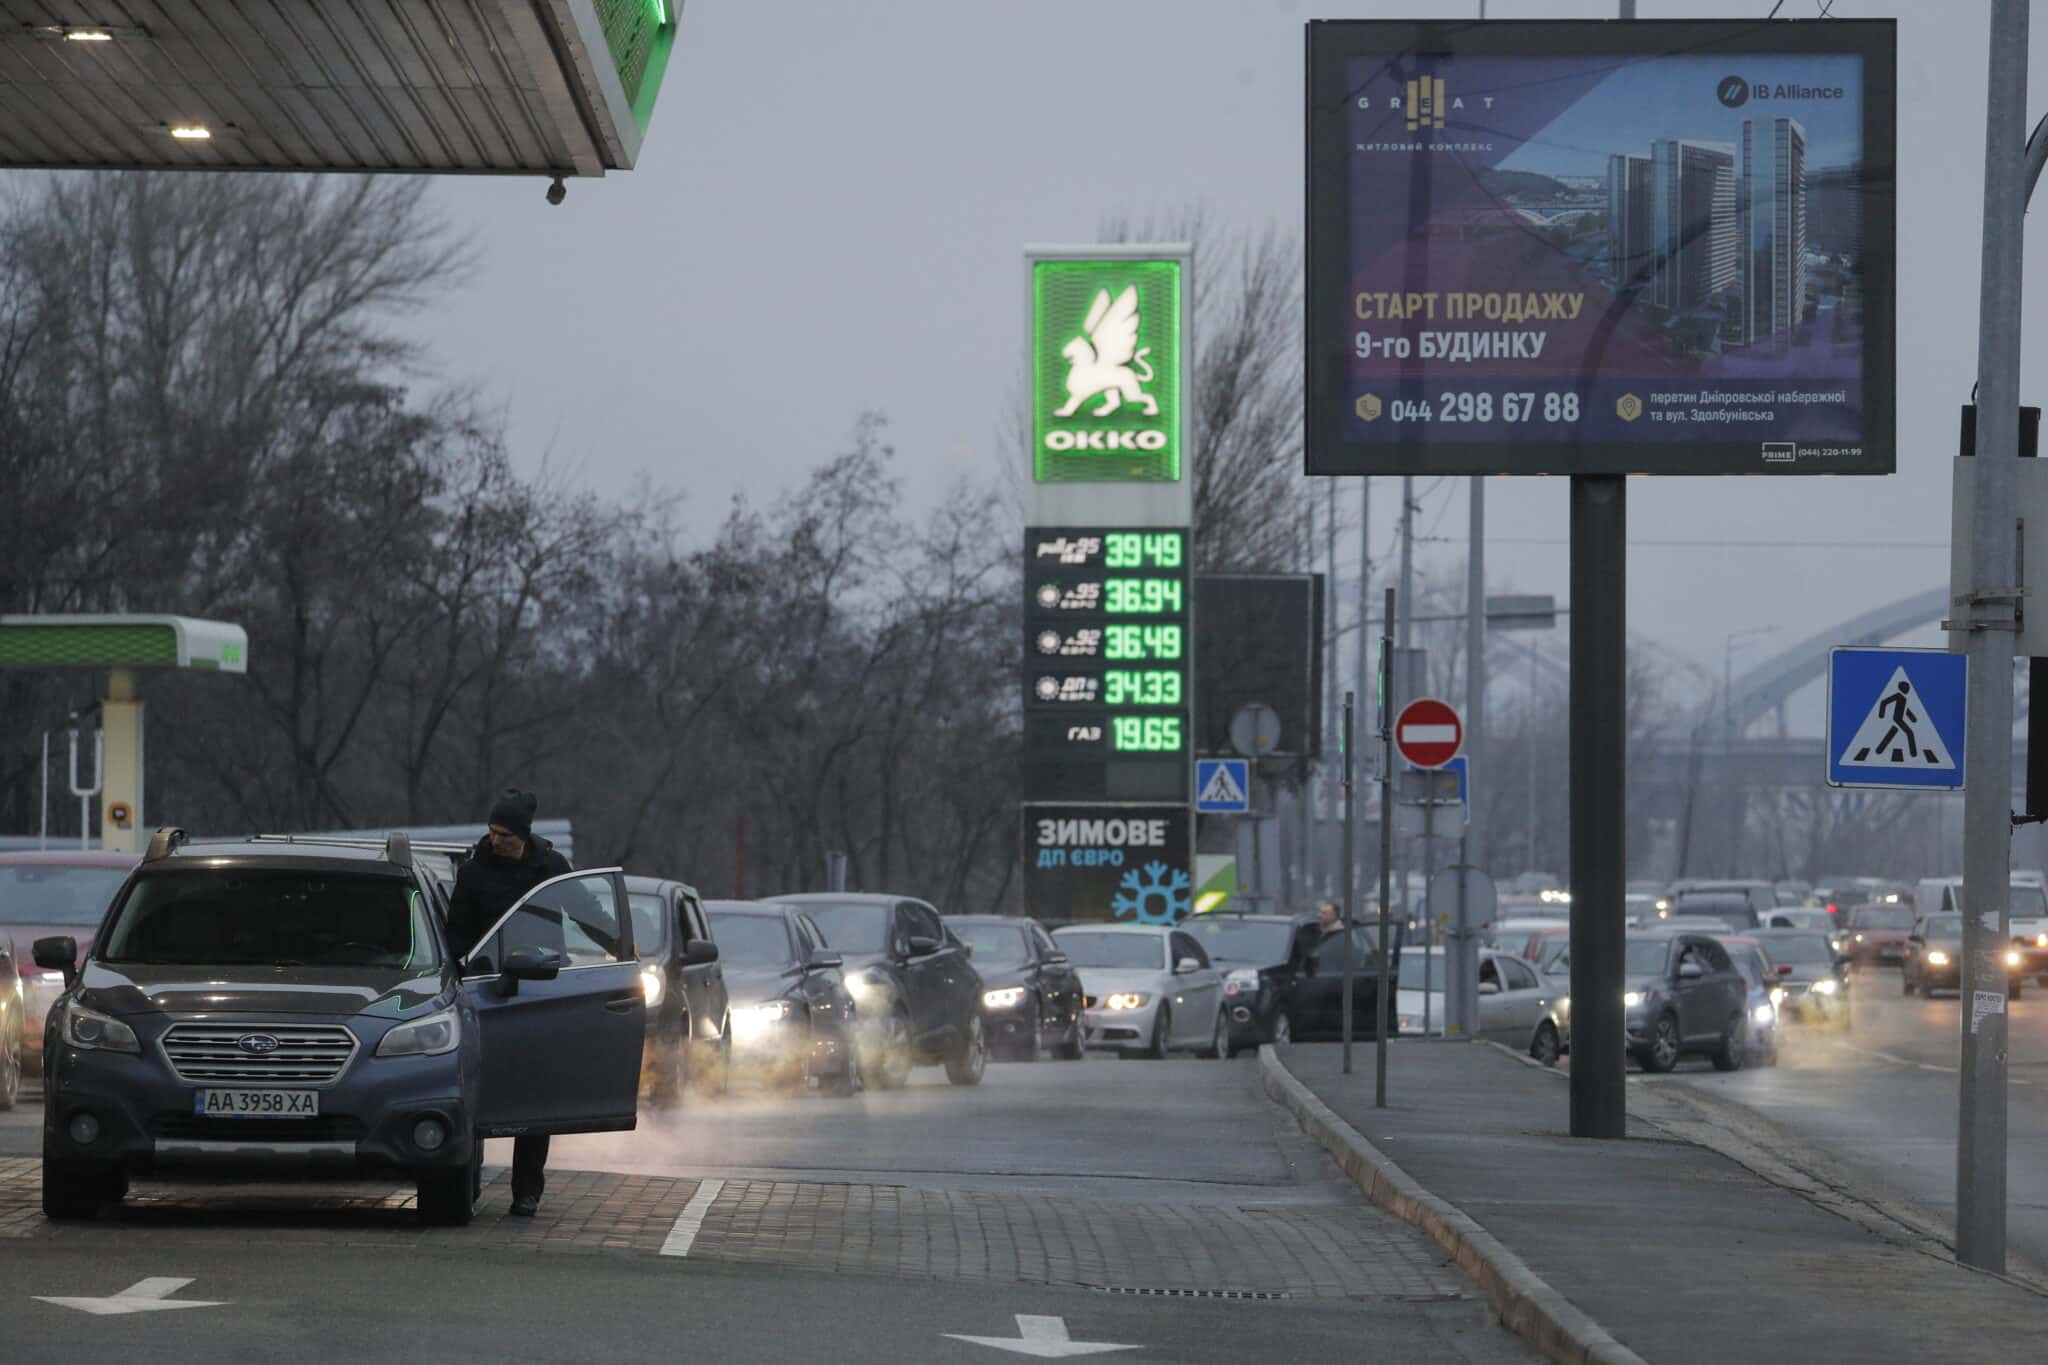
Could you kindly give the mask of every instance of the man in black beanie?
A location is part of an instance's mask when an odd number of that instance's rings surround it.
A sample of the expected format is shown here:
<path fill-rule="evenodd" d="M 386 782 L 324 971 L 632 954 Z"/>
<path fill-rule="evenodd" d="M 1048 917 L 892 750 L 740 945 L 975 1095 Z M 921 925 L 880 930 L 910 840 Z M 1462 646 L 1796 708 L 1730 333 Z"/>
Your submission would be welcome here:
<path fill-rule="evenodd" d="M 487 832 L 457 874 L 451 897 L 447 928 L 458 955 L 466 955 L 520 898 L 544 881 L 572 872 L 570 862 L 545 839 L 531 832 L 538 801 L 533 794 L 507 788 L 491 807 Z M 530 1217 L 535 1213 L 545 1186 L 545 1163 L 550 1143 L 546 1134 L 515 1138 L 512 1177 L 512 1214 Z"/>

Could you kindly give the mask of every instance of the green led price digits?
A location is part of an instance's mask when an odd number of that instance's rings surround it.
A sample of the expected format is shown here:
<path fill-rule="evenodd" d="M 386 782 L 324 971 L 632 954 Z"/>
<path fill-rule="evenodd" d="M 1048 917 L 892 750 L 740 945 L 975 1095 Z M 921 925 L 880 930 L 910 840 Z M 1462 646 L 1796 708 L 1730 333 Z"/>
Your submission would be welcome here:
<path fill-rule="evenodd" d="M 1104 674 L 1104 701 L 1110 705 L 1178 705 L 1182 699 L 1183 678 L 1177 670 L 1111 670 Z"/>
<path fill-rule="evenodd" d="M 1105 628 L 1105 658 L 1118 661 L 1179 660 L 1183 652 L 1182 629 L 1179 625 L 1110 625 Z"/>
<path fill-rule="evenodd" d="M 1119 532 L 1105 535 L 1106 566 L 1110 568 L 1140 568 L 1150 566 L 1165 568 L 1178 568 L 1182 562 L 1182 537 L 1178 532 L 1157 533 Z"/>
<path fill-rule="evenodd" d="M 1182 609 L 1182 584 L 1177 580 L 1156 579 L 1110 578 L 1104 584 L 1106 611 L 1112 614 L 1178 614 Z"/>
<path fill-rule="evenodd" d="M 1176 717 L 1136 716 L 1113 716 L 1113 748 L 1120 752 L 1168 752 L 1181 750 L 1182 745 L 1182 720 Z"/>

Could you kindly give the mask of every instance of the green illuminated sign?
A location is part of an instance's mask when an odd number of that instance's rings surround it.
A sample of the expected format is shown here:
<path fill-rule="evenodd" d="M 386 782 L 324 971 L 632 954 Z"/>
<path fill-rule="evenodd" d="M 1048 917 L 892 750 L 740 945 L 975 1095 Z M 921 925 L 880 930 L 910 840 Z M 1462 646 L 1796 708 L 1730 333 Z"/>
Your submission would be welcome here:
<path fill-rule="evenodd" d="M 1183 722 L 1179 717 L 1120 715 L 1113 718 L 1113 748 L 1119 752 L 1176 752 L 1182 749 Z"/>
<path fill-rule="evenodd" d="M 642 133 L 646 130 L 654 102 L 674 45 L 680 0 L 592 0 L 620 83 Z"/>
<path fill-rule="evenodd" d="M 1183 436 L 1181 395 L 1182 273 L 1179 260 L 1040 260 L 1032 265 L 1032 371 L 1034 472 L 1037 482 L 1174 482 L 1180 480 Z"/>

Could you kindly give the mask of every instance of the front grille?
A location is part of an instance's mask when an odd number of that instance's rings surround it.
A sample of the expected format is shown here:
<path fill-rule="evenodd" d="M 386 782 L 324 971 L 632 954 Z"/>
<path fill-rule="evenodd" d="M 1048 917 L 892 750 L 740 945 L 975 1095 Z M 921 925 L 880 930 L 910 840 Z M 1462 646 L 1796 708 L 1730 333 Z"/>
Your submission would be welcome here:
<path fill-rule="evenodd" d="M 182 1114 L 163 1114 L 149 1120 L 149 1132 L 154 1137 L 176 1140 L 231 1140 L 239 1138 L 260 1142 L 360 1141 L 368 1131 L 360 1119 L 352 1116 L 329 1116 L 313 1119 L 267 1119 L 198 1118 Z"/>
<path fill-rule="evenodd" d="M 338 1078 L 352 1057 L 358 1042 L 346 1028 L 335 1025 L 230 1024 L 175 1023 L 162 1040 L 163 1052 L 175 1072 L 184 1081 L 196 1083 L 273 1084 L 323 1084 Z M 250 1053 L 238 1046 L 240 1039 L 253 1035 L 266 1035 L 278 1041 L 274 1052 Z"/>

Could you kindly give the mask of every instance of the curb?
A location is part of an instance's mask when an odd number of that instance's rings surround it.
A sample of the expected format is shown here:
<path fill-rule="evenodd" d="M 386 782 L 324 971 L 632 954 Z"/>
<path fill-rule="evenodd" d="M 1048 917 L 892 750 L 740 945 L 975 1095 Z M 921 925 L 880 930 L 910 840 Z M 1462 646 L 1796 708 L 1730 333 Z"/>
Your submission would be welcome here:
<path fill-rule="evenodd" d="M 1471 1217 L 1424 1188 L 1317 1097 L 1285 1068 L 1272 1046 L 1263 1044 L 1259 1050 L 1262 1084 L 1267 1094 L 1292 1113 L 1304 1130 L 1330 1152 L 1347 1175 L 1377 1205 L 1431 1236 L 1484 1290 L 1501 1323 L 1558 1365 L 1648 1365 L 1645 1361 L 1542 1280 L 1522 1260 Z"/>

